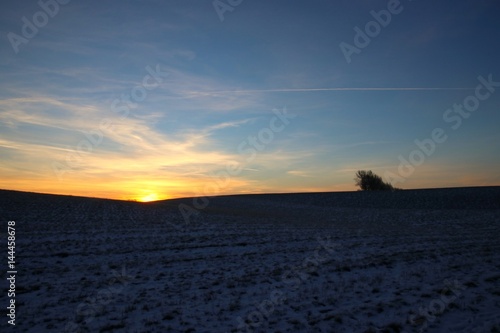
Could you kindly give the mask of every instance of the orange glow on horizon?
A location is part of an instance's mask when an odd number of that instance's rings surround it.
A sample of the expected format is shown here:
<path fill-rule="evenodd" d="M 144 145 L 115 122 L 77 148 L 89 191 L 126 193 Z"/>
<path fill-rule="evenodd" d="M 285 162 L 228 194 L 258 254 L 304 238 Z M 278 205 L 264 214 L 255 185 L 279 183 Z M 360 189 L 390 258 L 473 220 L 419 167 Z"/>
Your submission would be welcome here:
<path fill-rule="evenodd" d="M 241 176 L 231 178 L 229 182 L 222 182 L 209 176 L 195 175 L 179 175 L 173 172 L 151 172 L 146 176 L 117 168 L 111 172 L 66 173 L 60 181 L 51 174 L 47 176 L 35 174 L 23 177 L 13 172 L 5 172 L 0 168 L 1 189 L 53 194 L 142 202 L 150 202 L 180 198 L 243 194 L 278 193 L 358 191 L 351 176 L 358 167 L 354 166 L 347 170 L 336 173 L 332 172 L 322 177 L 304 177 L 298 173 L 288 174 L 278 177 L 259 181 Z M 496 186 L 500 185 L 498 181 L 488 178 L 488 170 L 477 174 L 464 176 L 465 172 L 460 168 L 450 173 L 450 168 L 446 165 L 435 167 L 431 165 L 420 166 L 418 172 L 404 183 L 395 184 L 395 186 L 406 189 L 454 187 L 487 185 Z M 448 170 L 449 178 L 442 178 L 442 170 Z M 377 170 L 373 171 L 379 175 L 384 173 Z"/>
<path fill-rule="evenodd" d="M 158 201 L 159 199 L 158 195 L 155 193 L 151 193 L 149 194 L 144 196 L 138 199 L 139 202 L 147 202 Z"/>

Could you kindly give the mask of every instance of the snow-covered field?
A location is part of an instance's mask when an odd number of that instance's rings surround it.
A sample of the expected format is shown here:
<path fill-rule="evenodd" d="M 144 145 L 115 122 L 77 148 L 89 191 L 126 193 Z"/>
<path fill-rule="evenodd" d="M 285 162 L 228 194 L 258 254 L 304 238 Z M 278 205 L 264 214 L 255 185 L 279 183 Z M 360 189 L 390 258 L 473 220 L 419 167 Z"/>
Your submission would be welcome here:
<path fill-rule="evenodd" d="M 1 236 L 7 253 L 7 221 L 16 220 L 16 327 L 8 327 L 8 317 L 3 315 L 1 332 L 448 332 L 500 332 L 500 188 L 461 189 L 405 191 L 390 193 L 340 193 L 238 196 L 209 198 L 208 206 L 186 224 L 178 209 L 179 204 L 194 205 L 191 199 L 174 200 L 148 204 L 0 191 Z M 1 305 L 6 313 L 8 284 L 4 279 Z"/>

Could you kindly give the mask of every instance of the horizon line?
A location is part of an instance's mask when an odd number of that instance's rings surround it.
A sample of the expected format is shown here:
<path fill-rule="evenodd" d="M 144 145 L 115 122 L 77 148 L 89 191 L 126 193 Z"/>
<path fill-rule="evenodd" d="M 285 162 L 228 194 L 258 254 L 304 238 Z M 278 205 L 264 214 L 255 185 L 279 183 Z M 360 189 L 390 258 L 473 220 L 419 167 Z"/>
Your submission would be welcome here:
<path fill-rule="evenodd" d="M 134 198 L 125 199 L 125 198 L 120 199 L 118 198 L 95 196 L 90 196 L 79 194 L 70 194 L 47 192 L 43 192 L 24 190 L 0 188 L 0 192 L 15 192 L 27 194 L 41 195 L 54 196 L 93 199 L 127 202 L 146 203 L 150 203 L 166 201 L 199 198 L 204 196 L 177 196 L 144 202 Z M 336 193 L 376 192 L 374 191 L 365 191 L 358 189 L 354 189 L 352 190 L 337 190 L 315 191 L 306 191 L 276 192 L 272 191 L 268 192 L 263 192 L 229 193 L 225 193 L 209 196 L 210 197 L 238 196 L 257 195 L 277 195 L 300 194 Z M 401 188 L 398 190 L 404 193 L 404 191 L 427 190 L 453 189 L 476 188 L 500 188 L 500 184 L 498 185 L 479 185 L 457 186 L 431 187 Z"/>

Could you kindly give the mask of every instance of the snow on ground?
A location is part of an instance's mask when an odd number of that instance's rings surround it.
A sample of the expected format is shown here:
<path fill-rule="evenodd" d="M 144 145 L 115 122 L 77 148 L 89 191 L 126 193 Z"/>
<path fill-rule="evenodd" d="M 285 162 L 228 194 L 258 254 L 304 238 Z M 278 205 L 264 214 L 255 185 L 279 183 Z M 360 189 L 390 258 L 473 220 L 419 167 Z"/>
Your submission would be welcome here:
<path fill-rule="evenodd" d="M 478 188 L 380 193 L 341 193 L 241 196 L 209 198 L 208 206 L 186 224 L 178 209 L 179 204 L 193 205 L 192 200 L 175 200 L 148 204 L 0 191 L 0 212 L 2 239 L 6 239 L 7 221 L 16 220 L 16 257 L 18 274 L 16 284 L 16 332 L 372 332 L 500 332 L 500 188 Z M 1 307 L 7 306 L 5 280 Z M 5 315 L 1 327 L 9 326 Z"/>

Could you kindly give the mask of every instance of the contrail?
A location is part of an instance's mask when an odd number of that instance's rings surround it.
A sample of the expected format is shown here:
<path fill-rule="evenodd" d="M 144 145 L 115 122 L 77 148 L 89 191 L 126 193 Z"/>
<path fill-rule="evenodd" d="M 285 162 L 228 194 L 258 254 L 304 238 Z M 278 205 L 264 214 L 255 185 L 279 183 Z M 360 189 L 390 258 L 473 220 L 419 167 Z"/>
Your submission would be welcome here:
<path fill-rule="evenodd" d="M 208 95 L 213 94 L 227 94 L 234 93 L 232 94 L 247 93 L 262 93 L 285 92 L 306 92 L 329 91 L 442 91 L 465 90 L 472 90 L 475 88 L 462 88 L 440 87 L 371 87 L 335 87 L 333 88 L 300 88 L 266 89 L 244 90 L 232 90 L 210 91 L 201 92 L 197 91 L 193 91 L 190 93 L 197 94 L 204 94 Z"/>

